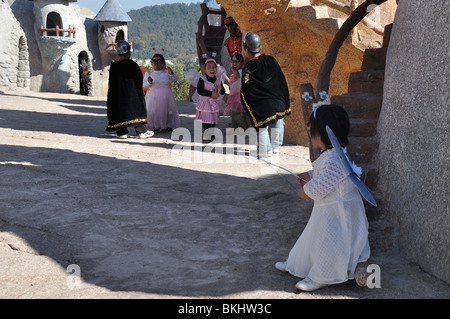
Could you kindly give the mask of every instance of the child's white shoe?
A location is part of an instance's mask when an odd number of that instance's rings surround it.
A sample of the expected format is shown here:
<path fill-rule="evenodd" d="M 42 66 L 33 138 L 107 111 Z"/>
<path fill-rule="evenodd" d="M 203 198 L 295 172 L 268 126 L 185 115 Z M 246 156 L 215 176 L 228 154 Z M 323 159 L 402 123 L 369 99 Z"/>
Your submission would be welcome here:
<path fill-rule="evenodd" d="M 152 131 L 147 131 L 144 133 L 140 133 L 138 136 L 139 139 L 144 139 L 152 137 L 154 134 L 154 132 Z"/>
<path fill-rule="evenodd" d="M 329 285 L 325 284 L 321 284 L 313 281 L 307 277 L 306 278 L 300 281 L 296 284 L 296 288 L 303 291 L 314 291 L 327 286 Z"/>
<path fill-rule="evenodd" d="M 278 262 L 276 263 L 275 264 L 275 268 L 281 271 L 287 271 L 286 266 L 287 268 L 287 266 L 286 262 Z"/>

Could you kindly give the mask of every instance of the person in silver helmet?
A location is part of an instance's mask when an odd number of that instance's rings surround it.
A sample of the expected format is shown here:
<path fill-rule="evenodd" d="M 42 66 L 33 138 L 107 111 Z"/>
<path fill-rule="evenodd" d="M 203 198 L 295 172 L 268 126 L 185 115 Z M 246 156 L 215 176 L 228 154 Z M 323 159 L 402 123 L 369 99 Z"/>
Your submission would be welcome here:
<path fill-rule="evenodd" d="M 266 157 L 279 152 L 279 147 L 283 144 L 284 130 L 284 116 L 291 114 L 289 92 L 286 80 L 282 70 L 275 58 L 269 55 L 261 54 L 261 38 L 256 34 L 248 31 L 243 38 L 243 52 L 247 61 L 242 73 L 241 96 L 241 101 L 251 121 L 254 128 L 258 131 L 257 138 L 257 147 L 258 157 Z M 268 127 L 271 127 L 271 139 L 269 135 Z"/>
<path fill-rule="evenodd" d="M 139 138 L 147 138 L 153 136 L 154 132 L 147 130 L 146 126 L 147 120 L 147 116 L 145 100 L 142 86 L 143 78 L 142 73 L 137 63 L 130 59 L 131 55 L 131 46 L 127 41 L 121 40 L 116 45 L 116 50 L 119 57 L 118 61 L 112 61 L 109 74 L 109 84 L 107 96 L 107 117 L 108 121 L 106 131 L 115 131 L 118 138 L 124 139 L 128 138 L 128 127 L 134 127 L 136 133 Z"/>

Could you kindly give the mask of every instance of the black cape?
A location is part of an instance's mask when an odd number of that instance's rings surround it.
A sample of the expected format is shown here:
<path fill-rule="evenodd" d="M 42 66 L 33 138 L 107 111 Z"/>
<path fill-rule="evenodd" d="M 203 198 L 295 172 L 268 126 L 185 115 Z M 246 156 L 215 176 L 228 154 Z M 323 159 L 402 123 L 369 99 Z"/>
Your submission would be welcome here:
<path fill-rule="evenodd" d="M 107 112 L 108 122 L 106 131 L 115 131 L 121 127 L 142 125 L 147 123 L 147 116 L 145 100 L 143 90 L 143 78 L 142 73 L 137 63 L 131 60 L 123 60 L 121 61 L 112 62 L 109 74 L 109 87 L 107 97 Z"/>
<path fill-rule="evenodd" d="M 260 56 L 247 62 L 242 72 L 241 101 L 243 106 L 250 118 L 253 126 L 258 129 L 265 127 L 273 123 L 277 119 L 281 118 L 291 113 L 289 91 L 285 77 L 278 63 L 274 57 L 261 54 Z"/>

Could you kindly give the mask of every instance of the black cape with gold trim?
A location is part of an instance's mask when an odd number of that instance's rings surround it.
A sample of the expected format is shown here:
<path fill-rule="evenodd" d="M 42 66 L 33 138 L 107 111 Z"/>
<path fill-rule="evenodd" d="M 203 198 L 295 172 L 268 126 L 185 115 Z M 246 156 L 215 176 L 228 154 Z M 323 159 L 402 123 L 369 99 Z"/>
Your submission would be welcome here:
<path fill-rule="evenodd" d="M 243 106 L 250 118 L 253 125 L 256 129 L 265 127 L 271 124 L 277 119 L 281 118 L 291 113 L 289 91 L 285 77 L 278 63 L 274 57 L 262 54 L 260 56 L 247 62 L 242 72 L 241 101 Z"/>
<path fill-rule="evenodd" d="M 107 97 L 107 111 L 108 123 L 106 131 L 115 131 L 121 127 L 142 125 L 147 123 L 147 116 L 145 100 L 143 90 L 143 80 L 142 73 L 137 63 L 131 60 L 123 60 L 121 61 L 112 62 L 109 74 L 109 87 Z"/>

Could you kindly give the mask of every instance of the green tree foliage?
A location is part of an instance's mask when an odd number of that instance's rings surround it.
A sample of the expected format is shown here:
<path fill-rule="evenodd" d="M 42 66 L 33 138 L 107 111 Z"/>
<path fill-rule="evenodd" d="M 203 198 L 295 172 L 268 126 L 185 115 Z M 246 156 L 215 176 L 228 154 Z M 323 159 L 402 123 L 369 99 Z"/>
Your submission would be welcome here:
<path fill-rule="evenodd" d="M 176 100 L 186 100 L 188 97 L 189 92 L 190 84 L 187 78 L 186 77 L 186 73 L 182 65 L 178 64 L 171 67 L 173 71 L 173 72 L 177 74 L 177 81 L 172 84 L 172 90 L 174 94 Z"/>
<path fill-rule="evenodd" d="M 188 97 L 190 84 L 186 76 L 187 69 L 192 68 L 198 68 L 198 63 L 193 61 L 197 58 L 196 41 L 197 23 L 201 15 L 201 11 L 199 3 L 186 4 L 180 3 L 169 4 L 149 6 L 136 10 L 132 10 L 127 14 L 131 17 L 132 22 L 128 24 L 129 39 L 133 44 L 133 57 L 140 65 L 144 65 L 144 60 L 152 57 L 155 52 L 162 53 L 166 60 L 171 60 L 175 65 L 169 65 L 177 75 L 177 81 L 172 84 L 172 90 L 177 100 L 184 100 Z M 151 71 L 151 65 L 145 65 Z"/>
<path fill-rule="evenodd" d="M 201 11 L 199 3 L 186 4 L 180 3 L 174 4 L 169 4 L 149 6 L 136 10 L 132 10 L 127 14 L 131 17 L 132 22 L 128 24 L 129 36 L 129 40 L 133 43 L 134 57 L 144 59 L 148 59 L 152 57 L 155 52 L 162 52 L 163 47 L 166 60 L 175 60 L 183 64 L 191 63 L 197 57 L 195 34 L 197 30 L 197 22 L 201 15 Z"/>

